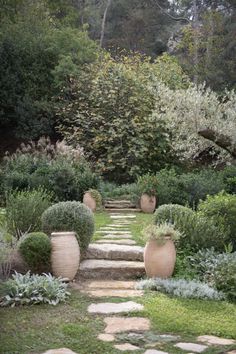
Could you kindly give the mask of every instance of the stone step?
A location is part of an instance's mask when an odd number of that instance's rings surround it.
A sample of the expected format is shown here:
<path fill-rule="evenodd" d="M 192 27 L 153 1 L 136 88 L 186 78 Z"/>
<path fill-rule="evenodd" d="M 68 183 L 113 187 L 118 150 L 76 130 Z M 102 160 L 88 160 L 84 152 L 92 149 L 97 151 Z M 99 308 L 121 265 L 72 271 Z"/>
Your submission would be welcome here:
<path fill-rule="evenodd" d="M 108 212 L 120 212 L 118 211 L 123 212 L 141 212 L 141 209 L 137 208 L 112 208 L 108 207 L 110 208 L 106 208 L 104 209 Z"/>
<path fill-rule="evenodd" d="M 105 200 L 105 204 L 118 204 L 116 205 L 125 204 L 134 205 L 134 203 L 129 200 L 122 200 L 110 199 L 108 200 L 109 199 Z"/>
<path fill-rule="evenodd" d="M 134 245 L 137 243 L 133 240 L 129 239 L 99 239 L 101 240 L 97 240 L 96 243 L 103 244 L 109 244 L 113 243 L 111 244 L 127 245 Z"/>
<path fill-rule="evenodd" d="M 94 243 L 96 244 L 90 244 L 87 251 L 86 256 L 87 259 L 102 259 L 117 260 L 138 261 L 143 261 L 143 248 L 139 246 L 120 245 L 118 244 L 100 244 Z"/>
<path fill-rule="evenodd" d="M 79 271 L 77 274 L 76 278 L 80 279 L 112 279 L 116 280 L 131 279 L 139 278 L 145 275 L 144 263 L 139 261 L 110 260 L 98 259 L 89 259 L 81 262 Z"/>
<path fill-rule="evenodd" d="M 95 233 L 103 234 L 105 235 L 106 234 L 120 234 L 118 235 L 126 234 L 130 234 L 131 236 L 131 232 L 128 230 L 129 231 L 123 230 L 100 230 Z"/>

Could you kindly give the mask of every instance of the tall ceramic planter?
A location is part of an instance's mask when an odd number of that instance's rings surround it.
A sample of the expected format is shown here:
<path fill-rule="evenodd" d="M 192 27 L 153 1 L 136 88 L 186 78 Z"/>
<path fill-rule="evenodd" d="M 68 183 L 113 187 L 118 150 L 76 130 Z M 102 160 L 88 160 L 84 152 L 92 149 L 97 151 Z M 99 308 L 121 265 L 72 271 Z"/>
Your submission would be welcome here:
<path fill-rule="evenodd" d="M 153 277 L 166 278 L 170 277 L 173 273 L 175 265 L 176 259 L 176 251 L 175 246 L 173 240 L 167 239 L 164 245 L 158 245 L 157 240 L 150 240 L 146 245 L 144 251 L 144 261 L 145 269 L 147 276 L 153 278 Z"/>
<path fill-rule="evenodd" d="M 141 197 L 140 204 L 141 210 L 145 213 L 153 213 L 155 209 L 156 205 L 156 197 L 154 196 L 149 196 L 148 194 L 144 193 Z"/>
<path fill-rule="evenodd" d="M 89 192 L 86 192 L 83 197 L 83 202 L 87 207 L 91 209 L 91 211 L 95 212 L 96 210 L 96 202 L 95 200 Z"/>
<path fill-rule="evenodd" d="M 80 257 L 80 250 L 79 245 L 74 232 L 55 232 L 51 234 L 51 242 L 52 248 L 51 257 L 52 273 L 57 277 L 69 278 L 69 280 L 73 280 L 77 272 L 79 267 Z"/>

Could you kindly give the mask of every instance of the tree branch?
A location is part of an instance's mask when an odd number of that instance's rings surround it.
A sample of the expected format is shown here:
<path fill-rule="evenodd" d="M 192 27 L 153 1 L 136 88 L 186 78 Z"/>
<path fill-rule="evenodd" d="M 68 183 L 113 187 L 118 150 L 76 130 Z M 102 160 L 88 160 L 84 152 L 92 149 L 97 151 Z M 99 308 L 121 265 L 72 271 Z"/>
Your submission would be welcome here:
<path fill-rule="evenodd" d="M 217 145 L 223 149 L 230 153 L 233 158 L 236 158 L 236 143 L 232 141 L 232 139 L 228 136 L 224 134 L 220 134 L 215 131 L 211 129 L 203 129 L 205 130 L 198 131 L 198 135 L 199 135 L 203 137 L 208 140 L 212 141 Z"/>
<path fill-rule="evenodd" d="M 182 17 L 177 17 L 177 18 L 168 13 L 159 3 L 158 0 L 152 0 L 153 3 L 166 15 L 170 18 L 175 21 L 185 21 L 189 23 L 190 23 L 190 20 L 188 18 Z"/>
<path fill-rule="evenodd" d="M 111 1 L 113 0 L 107 0 L 107 2 L 105 10 L 103 16 L 102 24 L 101 29 L 100 44 L 101 48 L 103 45 L 105 31 L 106 19 L 108 10 L 111 4 Z"/>

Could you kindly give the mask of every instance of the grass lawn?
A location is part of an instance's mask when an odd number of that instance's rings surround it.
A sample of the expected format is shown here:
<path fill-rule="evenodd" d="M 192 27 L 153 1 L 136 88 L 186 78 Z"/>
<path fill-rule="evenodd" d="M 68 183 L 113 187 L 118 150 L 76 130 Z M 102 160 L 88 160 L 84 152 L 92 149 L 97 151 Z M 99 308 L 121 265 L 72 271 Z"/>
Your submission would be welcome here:
<path fill-rule="evenodd" d="M 143 236 L 142 234 L 142 230 L 153 221 L 153 214 L 136 213 L 136 217 L 135 222 L 134 222 L 130 225 L 130 229 L 134 238 L 138 245 L 143 246 L 144 246 L 146 241 L 145 241 Z"/>

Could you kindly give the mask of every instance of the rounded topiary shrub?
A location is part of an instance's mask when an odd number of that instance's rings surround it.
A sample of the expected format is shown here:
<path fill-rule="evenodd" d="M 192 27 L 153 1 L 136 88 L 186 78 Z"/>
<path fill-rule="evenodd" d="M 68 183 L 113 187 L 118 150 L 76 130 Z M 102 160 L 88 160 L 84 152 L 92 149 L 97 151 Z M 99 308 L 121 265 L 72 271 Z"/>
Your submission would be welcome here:
<path fill-rule="evenodd" d="M 88 207 L 81 203 L 76 201 L 68 201 L 66 202 L 60 202 L 51 206 L 43 213 L 42 218 L 42 227 L 44 231 L 49 235 L 53 232 L 70 231 L 76 232 L 78 242 L 83 253 L 86 250 L 91 240 L 94 230 L 94 221 L 93 214 Z"/>
<path fill-rule="evenodd" d="M 26 235 L 21 241 L 19 246 L 19 250 L 24 260 L 27 264 L 32 272 L 39 273 L 46 272 L 50 270 L 50 265 L 51 245 L 49 237 L 45 234 L 41 232 L 34 232 Z"/>
<path fill-rule="evenodd" d="M 199 205 L 199 214 L 206 218 L 210 219 L 218 226 L 224 228 L 225 232 L 227 235 L 225 242 L 226 245 L 231 243 L 236 251 L 236 195 L 232 195 L 224 193 L 220 193 L 213 196 L 208 196 L 206 200 L 201 202 Z"/>
<path fill-rule="evenodd" d="M 163 204 L 157 209 L 154 215 L 154 219 L 155 223 L 160 223 L 164 222 L 173 223 L 179 218 L 188 217 L 193 215 L 194 211 L 191 209 L 187 207 L 181 205 L 175 204 Z"/>

